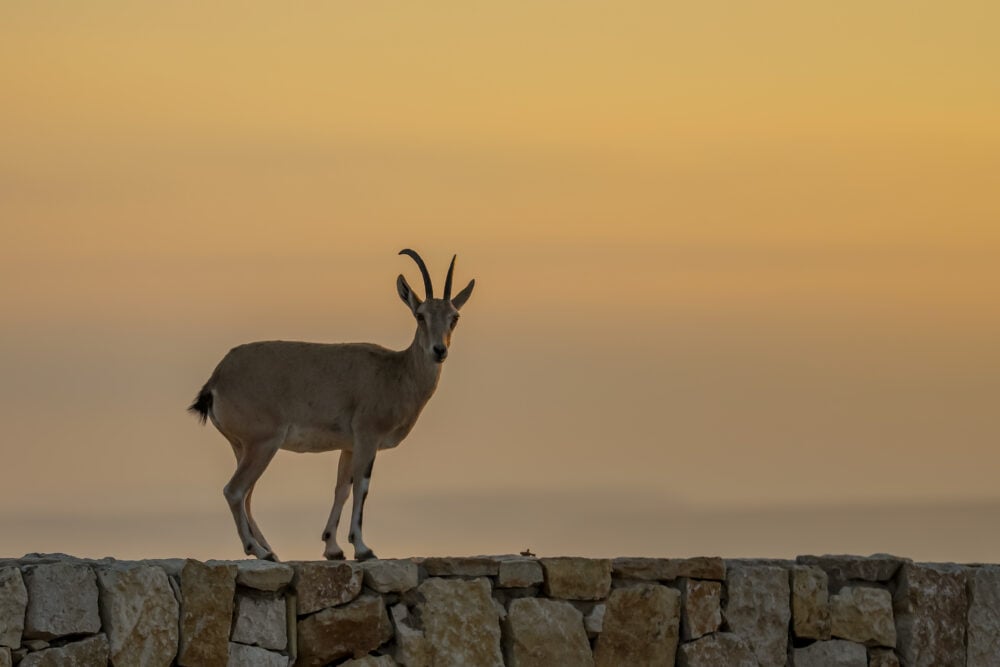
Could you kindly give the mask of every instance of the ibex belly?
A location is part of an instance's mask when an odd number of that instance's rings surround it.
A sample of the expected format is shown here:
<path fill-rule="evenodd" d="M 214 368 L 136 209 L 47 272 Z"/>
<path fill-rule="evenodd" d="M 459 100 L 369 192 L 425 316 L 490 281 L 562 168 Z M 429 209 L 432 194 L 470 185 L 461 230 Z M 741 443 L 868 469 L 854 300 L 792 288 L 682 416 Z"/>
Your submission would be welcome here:
<path fill-rule="evenodd" d="M 353 445 L 351 434 L 335 426 L 329 427 L 323 427 L 292 425 L 289 429 L 281 449 L 299 453 L 314 453 L 335 450 L 351 450 Z"/>

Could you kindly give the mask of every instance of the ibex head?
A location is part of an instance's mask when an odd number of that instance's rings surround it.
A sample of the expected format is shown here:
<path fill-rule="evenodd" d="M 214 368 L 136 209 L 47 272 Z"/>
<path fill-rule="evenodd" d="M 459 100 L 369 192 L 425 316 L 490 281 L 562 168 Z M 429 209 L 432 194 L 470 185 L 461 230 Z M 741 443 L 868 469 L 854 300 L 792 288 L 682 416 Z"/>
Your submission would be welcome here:
<path fill-rule="evenodd" d="M 410 287 L 402 274 L 398 276 L 397 283 L 398 294 L 402 300 L 410 309 L 418 324 L 417 334 L 420 345 L 435 363 L 442 363 L 447 356 L 452 333 L 458 322 L 459 316 L 458 312 L 470 297 L 475 284 L 474 279 L 454 297 L 451 296 L 455 256 L 453 256 L 446 279 L 443 298 L 434 298 L 432 282 L 424 261 L 416 252 L 410 249 L 404 249 L 398 254 L 411 256 L 419 267 L 423 277 L 426 300 L 422 302 Z"/>

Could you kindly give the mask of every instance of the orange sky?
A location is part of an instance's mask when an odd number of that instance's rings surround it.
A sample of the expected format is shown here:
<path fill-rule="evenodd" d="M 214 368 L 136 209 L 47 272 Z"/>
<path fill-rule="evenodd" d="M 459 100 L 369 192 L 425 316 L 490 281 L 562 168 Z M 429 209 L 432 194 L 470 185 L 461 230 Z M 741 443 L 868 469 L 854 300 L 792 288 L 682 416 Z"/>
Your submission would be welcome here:
<path fill-rule="evenodd" d="M 997 401 L 1000 391 L 1000 49 L 993 34 L 1000 8 L 993 2 L 763 3 L 562 2 L 324 5 L 276 9 L 268 3 L 4 2 L 0 15 L 0 437 L 0 556 L 51 549 L 91 555 L 236 557 L 241 553 L 221 491 L 233 464 L 221 435 L 200 427 L 182 410 L 229 346 L 255 339 L 368 340 L 399 348 L 409 342 L 413 325 L 392 284 L 399 271 L 420 282 L 400 247 L 422 251 L 440 282 L 451 252 L 459 253 L 457 280 L 478 279 L 437 394 L 404 446 L 380 458 L 365 529 L 381 556 L 532 549 L 538 553 L 788 555 L 810 551 L 900 551 L 922 558 L 1000 560 L 1000 542 L 983 540 L 1000 513 Z M 264 476 L 254 506 L 280 556 L 319 557 L 336 457 L 281 455 Z"/>

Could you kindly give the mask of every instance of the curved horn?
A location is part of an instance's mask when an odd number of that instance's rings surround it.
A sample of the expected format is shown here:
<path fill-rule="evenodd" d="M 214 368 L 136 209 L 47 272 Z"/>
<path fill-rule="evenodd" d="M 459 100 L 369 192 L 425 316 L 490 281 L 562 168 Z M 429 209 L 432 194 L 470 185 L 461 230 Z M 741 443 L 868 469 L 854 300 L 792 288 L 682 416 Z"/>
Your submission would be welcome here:
<path fill-rule="evenodd" d="M 416 262 L 422 274 L 425 290 L 426 299 L 430 299 L 433 298 L 433 289 L 431 279 L 426 266 L 419 254 L 412 250 L 407 248 L 402 250 L 397 254 L 402 255 L 408 255 Z"/>
<path fill-rule="evenodd" d="M 453 271 L 457 255 L 453 255 L 448 271 L 445 285 L 444 290 L 444 294 L 443 298 L 450 301 L 451 297 Z"/>

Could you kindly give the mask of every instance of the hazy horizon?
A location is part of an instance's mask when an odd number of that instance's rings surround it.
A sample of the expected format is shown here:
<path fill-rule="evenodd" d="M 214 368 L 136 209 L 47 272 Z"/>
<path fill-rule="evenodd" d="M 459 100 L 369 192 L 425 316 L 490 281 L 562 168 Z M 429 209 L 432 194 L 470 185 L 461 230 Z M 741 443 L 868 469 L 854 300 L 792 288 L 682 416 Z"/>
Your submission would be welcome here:
<path fill-rule="evenodd" d="M 1000 419 L 1000 124 L 1000 48 L 990 32 L 1000 15 L 994 3 L 837 5 L 707 3 L 678 7 L 648 2 L 420 7 L 398 4 L 274 9 L 263 4 L 138 5 L 105 0 L 80 5 L 9 3 L 0 8 L 0 412 L 5 431 L 0 441 L 0 556 L 39 551 L 232 558 L 243 555 L 221 491 L 235 464 L 224 438 L 184 410 L 228 348 L 253 340 L 369 341 L 400 349 L 412 339 L 413 320 L 394 292 L 397 273 L 420 285 L 416 267 L 398 249 L 418 249 L 439 285 L 454 252 L 457 284 L 477 279 L 436 393 L 407 441 L 378 458 L 365 525 L 367 543 L 382 557 L 502 550 L 613 555 L 693 555 L 687 545 L 733 556 L 903 549 L 918 560 L 1000 561 L 990 518 L 1000 519 Z M 281 558 L 320 558 L 338 456 L 281 454 L 265 473 L 254 499 L 255 513 Z"/>

